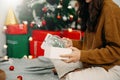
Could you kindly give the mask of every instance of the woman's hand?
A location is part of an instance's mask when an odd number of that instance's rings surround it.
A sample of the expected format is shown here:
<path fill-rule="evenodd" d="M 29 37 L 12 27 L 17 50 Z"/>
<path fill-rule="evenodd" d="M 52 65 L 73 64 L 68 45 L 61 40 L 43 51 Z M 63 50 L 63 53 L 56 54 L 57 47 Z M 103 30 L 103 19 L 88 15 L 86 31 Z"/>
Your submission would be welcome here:
<path fill-rule="evenodd" d="M 73 45 L 72 40 L 68 38 L 63 37 L 62 40 L 65 44 L 65 46 L 66 48 L 74 46 Z"/>
<path fill-rule="evenodd" d="M 74 47 L 69 47 L 72 49 L 72 53 L 70 54 L 60 55 L 60 57 L 67 58 L 69 59 L 64 59 L 63 61 L 68 63 L 75 62 L 79 61 L 80 59 L 81 51 L 78 49 Z"/>

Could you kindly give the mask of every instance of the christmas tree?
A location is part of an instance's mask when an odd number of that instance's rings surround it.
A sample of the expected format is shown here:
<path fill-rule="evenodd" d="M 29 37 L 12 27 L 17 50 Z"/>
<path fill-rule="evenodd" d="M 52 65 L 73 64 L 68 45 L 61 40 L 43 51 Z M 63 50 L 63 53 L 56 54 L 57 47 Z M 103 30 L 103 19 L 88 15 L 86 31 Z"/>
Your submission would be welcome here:
<path fill-rule="evenodd" d="M 76 24 L 79 24 L 79 19 L 75 9 L 72 5 L 71 2 L 72 4 L 71 0 L 23 0 L 23 5 L 22 3 L 19 7 L 18 5 L 19 16 L 20 21 L 24 21 L 24 20 L 28 21 L 29 24 L 30 22 L 30 27 L 32 27 L 32 29 L 36 29 L 51 30 L 53 31 L 60 30 L 71 27 L 76 29 L 80 29 L 80 27 Z M 73 25 L 74 22 L 74 26 L 70 26 Z"/>
<path fill-rule="evenodd" d="M 18 12 L 20 21 L 22 24 L 23 21 L 27 21 L 30 22 L 34 19 L 32 15 L 32 9 L 29 7 L 28 2 L 31 0 L 23 0 L 21 4 L 22 5 L 17 6 L 17 10 L 16 11 Z"/>

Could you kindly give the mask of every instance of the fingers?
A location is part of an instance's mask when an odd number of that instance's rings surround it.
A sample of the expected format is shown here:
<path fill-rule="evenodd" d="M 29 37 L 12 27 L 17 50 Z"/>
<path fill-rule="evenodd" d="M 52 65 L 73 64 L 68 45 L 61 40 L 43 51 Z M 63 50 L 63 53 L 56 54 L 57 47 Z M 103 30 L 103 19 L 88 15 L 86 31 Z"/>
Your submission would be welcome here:
<path fill-rule="evenodd" d="M 80 50 L 74 47 L 70 47 L 71 50 L 72 48 L 72 53 L 70 54 L 64 54 L 59 56 L 63 58 L 62 61 L 63 59 L 63 61 L 68 63 L 72 62 L 76 62 L 80 60 L 80 56 L 81 54 Z"/>
<path fill-rule="evenodd" d="M 70 58 L 64 59 L 61 60 L 67 63 L 71 63 L 71 62 L 75 63 L 77 61 L 72 57 L 68 57 Z"/>
<path fill-rule="evenodd" d="M 73 61 L 71 57 L 73 57 L 69 54 L 65 54 L 67 55 L 59 55 L 61 56 L 59 57 L 66 58 L 61 60 L 67 63 L 69 63 Z"/>
<path fill-rule="evenodd" d="M 73 50 L 71 51 L 74 51 L 79 50 L 75 47 L 71 47 L 69 48 Z"/>
<path fill-rule="evenodd" d="M 60 55 L 60 57 L 67 58 L 71 57 L 70 56 L 70 54 L 63 54 L 65 55 Z"/>
<path fill-rule="evenodd" d="M 71 55 L 73 54 L 68 54 L 64 55 L 59 56 L 63 58 L 62 61 L 66 62 L 67 63 L 76 62 L 73 56 Z M 65 58 L 65 59 L 64 60 L 64 58 Z"/>
<path fill-rule="evenodd" d="M 69 58 L 70 59 L 63 59 L 61 60 L 67 63 L 69 63 L 73 62 L 73 60 Z"/>
<path fill-rule="evenodd" d="M 62 39 L 63 43 L 64 41 L 65 47 L 71 47 L 73 44 L 71 39 L 63 37 Z"/>

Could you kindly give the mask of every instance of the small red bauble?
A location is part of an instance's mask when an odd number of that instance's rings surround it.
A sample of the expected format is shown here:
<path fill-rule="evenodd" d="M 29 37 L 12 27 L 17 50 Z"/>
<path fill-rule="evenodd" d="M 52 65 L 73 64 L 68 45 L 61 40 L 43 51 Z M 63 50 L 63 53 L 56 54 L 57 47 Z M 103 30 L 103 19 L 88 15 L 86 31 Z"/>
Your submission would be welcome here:
<path fill-rule="evenodd" d="M 9 69 L 11 71 L 15 70 L 14 69 L 14 66 L 10 66 Z"/>
<path fill-rule="evenodd" d="M 42 10 L 43 12 L 47 12 L 47 8 L 45 7 L 43 7 Z"/>
<path fill-rule="evenodd" d="M 70 21 L 73 21 L 73 15 L 70 15 L 69 18 Z"/>
<path fill-rule="evenodd" d="M 31 29 L 33 26 L 34 28 L 35 22 L 31 22 L 30 25 Z"/>
<path fill-rule="evenodd" d="M 80 23 L 81 21 L 80 17 L 79 19 L 78 17 L 77 23 Z"/>
<path fill-rule="evenodd" d="M 42 22 L 42 26 L 46 26 L 46 21 L 44 19 Z"/>
<path fill-rule="evenodd" d="M 22 80 L 22 76 L 17 76 L 17 80 Z"/>
<path fill-rule="evenodd" d="M 61 19 L 61 16 L 59 15 L 58 14 L 57 19 Z"/>
<path fill-rule="evenodd" d="M 32 22 L 30 25 L 31 29 L 34 25 Z"/>

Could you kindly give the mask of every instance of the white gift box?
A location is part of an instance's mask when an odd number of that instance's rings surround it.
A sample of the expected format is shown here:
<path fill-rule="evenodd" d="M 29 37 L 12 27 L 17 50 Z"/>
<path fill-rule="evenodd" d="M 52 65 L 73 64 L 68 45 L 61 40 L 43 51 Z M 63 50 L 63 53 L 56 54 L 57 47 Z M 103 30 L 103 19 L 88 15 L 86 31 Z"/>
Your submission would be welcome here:
<path fill-rule="evenodd" d="M 68 54 L 72 53 L 72 49 L 68 48 L 64 48 L 56 47 L 49 46 L 44 49 L 45 50 L 44 53 L 44 57 L 46 57 L 52 59 L 66 59 L 68 58 L 63 58 L 59 56 L 63 54 Z"/>

